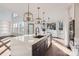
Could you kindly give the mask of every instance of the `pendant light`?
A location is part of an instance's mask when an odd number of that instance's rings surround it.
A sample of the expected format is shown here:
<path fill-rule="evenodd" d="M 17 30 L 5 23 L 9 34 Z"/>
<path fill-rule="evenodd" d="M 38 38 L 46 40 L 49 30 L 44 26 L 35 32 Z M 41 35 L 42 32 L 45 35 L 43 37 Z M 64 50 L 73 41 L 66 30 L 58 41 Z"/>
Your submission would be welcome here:
<path fill-rule="evenodd" d="M 29 3 L 28 6 L 28 10 L 27 8 L 28 12 L 25 12 L 24 15 L 24 22 L 28 21 L 32 21 L 33 19 L 33 15 L 29 10 Z"/>
<path fill-rule="evenodd" d="M 42 20 L 43 24 L 45 22 L 44 15 L 45 17 L 45 12 L 43 12 L 43 22 Z"/>
<path fill-rule="evenodd" d="M 36 18 L 38 25 L 40 22 L 41 18 L 39 17 L 39 13 L 40 7 L 37 7 L 38 11 L 38 17 Z"/>

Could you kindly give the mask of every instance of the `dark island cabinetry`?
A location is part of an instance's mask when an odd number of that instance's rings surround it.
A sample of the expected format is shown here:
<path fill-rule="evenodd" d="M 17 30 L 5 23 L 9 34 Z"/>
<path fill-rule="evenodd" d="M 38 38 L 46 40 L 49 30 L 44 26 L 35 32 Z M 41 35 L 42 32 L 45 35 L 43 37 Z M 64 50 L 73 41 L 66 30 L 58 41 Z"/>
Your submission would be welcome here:
<path fill-rule="evenodd" d="M 50 37 L 53 35 L 48 36 L 45 38 L 41 40 L 33 45 L 32 46 L 32 55 L 35 56 L 44 56 L 47 50 L 52 43 L 52 37 Z"/>

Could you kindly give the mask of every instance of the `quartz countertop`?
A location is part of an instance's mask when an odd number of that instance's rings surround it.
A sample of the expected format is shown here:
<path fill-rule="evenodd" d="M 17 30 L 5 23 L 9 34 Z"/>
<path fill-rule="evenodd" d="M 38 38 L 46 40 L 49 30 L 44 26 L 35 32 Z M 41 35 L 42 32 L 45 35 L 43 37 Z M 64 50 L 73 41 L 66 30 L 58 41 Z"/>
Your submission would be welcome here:
<path fill-rule="evenodd" d="M 27 45 L 32 45 L 43 39 L 47 37 L 49 35 L 44 35 L 44 37 L 40 38 L 34 38 L 34 36 L 30 36 L 25 35 L 21 36 L 20 36 L 12 38 L 12 40 L 19 40 L 19 41 L 27 43 Z"/>
<path fill-rule="evenodd" d="M 41 40 L 43 40 L 44 38 L 48 38 L 46 37 L 50 35 L 45 35 L 44 37 L 40 38 L 34 38 L 34 36 L 30 36 L 24 35 L 23 36 L 13 37 L 11 40 L 11 55 L 14 56 L 32 56 L 32 45 L 40 41 Z"/>

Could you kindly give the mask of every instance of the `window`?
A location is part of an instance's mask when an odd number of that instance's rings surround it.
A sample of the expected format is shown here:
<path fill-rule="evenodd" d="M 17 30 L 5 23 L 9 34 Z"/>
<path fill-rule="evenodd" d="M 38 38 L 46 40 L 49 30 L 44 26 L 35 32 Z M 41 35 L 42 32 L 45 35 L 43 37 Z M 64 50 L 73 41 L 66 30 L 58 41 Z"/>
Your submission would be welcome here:
<path fill-rule="evenodd" d="M 28 25 L 28 34 L 34 34 L 34 24 L 30 23 Z"/>
<path fill-rule="evenodd" d="M 47 26 L 47 28 L 52 30 L 56 30 L 56 23 L 48 23 Z"/>

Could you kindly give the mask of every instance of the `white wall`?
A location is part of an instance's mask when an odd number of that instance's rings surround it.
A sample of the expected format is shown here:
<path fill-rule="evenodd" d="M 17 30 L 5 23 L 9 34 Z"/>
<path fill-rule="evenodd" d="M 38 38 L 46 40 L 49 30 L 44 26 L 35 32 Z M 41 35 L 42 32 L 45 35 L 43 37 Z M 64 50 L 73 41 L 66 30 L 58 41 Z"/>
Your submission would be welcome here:
<path fill-rule="evenodd" d="M 73 51 L 72 55 L 79 56 L 79 7 L 79 3 L 75 3 L 74 6 L 74 13 L 75 25 L 75 40 L 74 41 L 75 45 L 73 47 L 72 51 Z M 76 46 L 77 44 L 78 46 Z"/>
<path fill-rule="evenodd" d="M 75 4 L 75 37 L 78 41 L 79 39 L 79 4 Z"/>
<path fill-rule="evenodd" d="M 11 15 L 10 11 L 1 11 L 0 9 L 0 36 L 4 36 L 12 34 L 11 33 L 11 27 L 10 29 L 11 21 Z"/>
<path fill-rule="evenodd" d="M 75 51 L 73 51 L 77 53 L 75 54 L 79 56 L 79 3 L 76 3 L 75 6 L 75 45 L 78 45 L 78 48 L 74 48 L 77 50 Z M 78 52 L 76 52 L 76 51 L 77 51 Z"/>
<path fill-rule="evenodd" d="M 64 35 L 65 39 L 65 45 L 68 46 L 69 42 L 69 22 L 74 19 L 74 4 L 71 4 L 68 8 L 66 14 L 67 14 L 67 18 L 66 19 L 64 22 L 64 29 L 65 37 Z"/>

